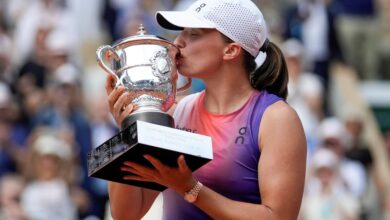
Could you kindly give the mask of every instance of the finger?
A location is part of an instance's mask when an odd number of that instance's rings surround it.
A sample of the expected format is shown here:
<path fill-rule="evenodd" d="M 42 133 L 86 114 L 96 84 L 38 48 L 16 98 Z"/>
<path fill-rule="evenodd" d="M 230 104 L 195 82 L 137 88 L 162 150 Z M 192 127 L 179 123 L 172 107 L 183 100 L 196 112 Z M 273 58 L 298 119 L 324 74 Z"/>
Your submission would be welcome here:
<path fill-rule="evenodd" d="M 135 175 L 127 175 L 122 177 L 124 178 L 122 179 L 127 180 L 132 180 L 141 181 L 148 182 L 152 181 L 152 180 L 142 177 Z"/>
<path fill-rule="evenodd" d="M 122 107 L 121 118 L 123 119 L 125 118 L 133 112 L 133 110 L 135 110 L 134 106 L 135 107 L 133 104 L 127 104 L 127 101 L 124 107 Z M 128 96 L 127 99 L 127 100 L 131 99 L 128 97 L 131 95 L 126 95 Z"/>
<path fill-rule="evenodd" d="M 133 168 L 124 166 L 125 167 L 121 167 L 121 171 L 126 173 L 130 173 L 128 174 L 126 175 L 128 176 L 135 176 L 144 178 L 149 177 L 151 177 L 151 175 L 148 175 Z"/>
<path fill-rule="evenodd" d="M 123 111 L 124 111 L 127 106 L 129 98 L 129 95 L 126 93 L 121 93 L 117 100 L 116 101 L 113 106 L 113 112 L 119 113 L 116 115 L 120 116 Z"/>
<path fill-rule="evenodd" d="M 138 173 L 137 170 L 131 167 L 127 166 L 123 166 L 120 168 L 122 172 L 126 172 L 136 174 Z"/>
<path fill-rule="evenodd" d="M 148 160 L 156 170 L 158 170 L 161 174 L 160 170 L 161 172 L 166 166 L 157 159 L 149 155 L 144 155 L 144 158 Z"/>
<path fill-rule="evenodd" d="M 115 87 L 116 82 L 116 78 L 113 75 L 109 74 L 106 78 L 106 83 L 105 85 L 106 91 L 108 95 L 112 92 Z"/>
<path fill-rule="evenodd" d="M 123 172 L 127 172 L 137 176 L 140 177 L 150 180 L 152 180 L 156 179 L 157 175 L 157 172 L 153 169 L 148 168 L 131 162 L 124 162 L 124 166 L 121 167 L 121 171 Z"/>
<path fill-rule="evenodd" d="M 180 155 L 177 160 L 178 165 L 179 169 L 181 172 L 185 172 L 189 171 L 189 168 L 187 164 L 186 163 L 184 155 Z"/>
<path fill-rule="evenodd" d="M 121 168 L 132 169 L 133 169 L 134 172 L 138 174 L 153 174 L 155 171 L 155 169 L 151 168 L 131 162 L 127 161 L 123 163 L 125 165 Z"/>
<path fill-rule="evenodd" d="M 112 111 L 113 113 L 114 107 L 114 106 L 117 102 L 119 97 L 124 93 L 125 89 L 123 86 L 117 86 L 119 87 L 115 87 L 110 94 L 109 93 L 108 100 L 111 113 Z"/>

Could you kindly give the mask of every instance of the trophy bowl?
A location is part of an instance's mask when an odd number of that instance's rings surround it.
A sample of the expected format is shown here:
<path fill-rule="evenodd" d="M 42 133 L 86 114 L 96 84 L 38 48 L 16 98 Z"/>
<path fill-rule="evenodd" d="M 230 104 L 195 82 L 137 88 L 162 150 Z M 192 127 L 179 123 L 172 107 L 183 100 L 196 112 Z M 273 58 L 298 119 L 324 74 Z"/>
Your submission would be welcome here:
<path fill-rule="evenodd" d="M 177 92 L 186 90 L 192 84 L 189 78 L 184 79 L 187 83 L 178 88 L 177 87 L 178 74 L 176 66 L 176 58 L 180 52 L 176 46 L 166 39 L 152 35 L 147 35 L 141 24 L 137 35 L 128 37 L 115 42 L 112 46 L 106 45 L 99 47 L 96 53 L 98 63 L 106 73 L 113 75 L 116 79 L 116 86 L 123 85 L 130 96 L 128 103 L 134 105 L 135 109 L 122 123 L 122 130 L 137 120 L 145 121 L 165 126 L 174 127 L 174 122 L 172 117 L 165 113 L 174 104 Z"/>

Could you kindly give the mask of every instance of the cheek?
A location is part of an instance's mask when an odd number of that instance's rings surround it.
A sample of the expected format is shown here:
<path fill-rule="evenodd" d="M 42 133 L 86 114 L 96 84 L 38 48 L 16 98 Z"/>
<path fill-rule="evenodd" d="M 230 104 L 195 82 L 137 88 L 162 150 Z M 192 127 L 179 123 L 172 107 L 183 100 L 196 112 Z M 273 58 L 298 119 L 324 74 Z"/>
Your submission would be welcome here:
<path fill-rule="evenodd" d="M 210 46 L 206 44 L 201 44 L 203 45 L 198 45 L 195 47 L 190 48 L 191 50 L 186 60 L 187 67 L 191 68 L 193 74 L 197 74 L 209 72 L 213 72 L 219 65 L 222 59 L 220 55 L 221 54 L 220 52 L 221 48 Z"/>

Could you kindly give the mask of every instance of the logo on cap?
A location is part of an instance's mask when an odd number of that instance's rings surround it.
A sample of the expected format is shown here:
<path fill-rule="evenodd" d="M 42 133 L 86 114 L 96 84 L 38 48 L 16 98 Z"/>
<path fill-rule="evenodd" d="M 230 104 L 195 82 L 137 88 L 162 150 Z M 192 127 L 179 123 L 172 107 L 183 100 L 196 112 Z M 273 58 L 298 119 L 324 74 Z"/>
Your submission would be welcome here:
<path fill-rule="evenodd" d="M 195 9 L 195 11 L 199 13 L 201 10 L 201 9 L 205 7 L 207 5 L 204 3 L 203 2 L 200 6 Z"/>

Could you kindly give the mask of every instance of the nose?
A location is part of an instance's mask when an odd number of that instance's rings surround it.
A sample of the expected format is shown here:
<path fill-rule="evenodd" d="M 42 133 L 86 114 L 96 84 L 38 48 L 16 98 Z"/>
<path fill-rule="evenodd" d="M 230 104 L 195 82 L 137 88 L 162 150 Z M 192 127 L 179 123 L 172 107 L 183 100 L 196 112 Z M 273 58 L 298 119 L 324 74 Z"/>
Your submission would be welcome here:
<path fill-rule="evenodd" d="M 180 49 L 185 47 L 185 42 L 183 36 L 183 32 L 181 32 L 175 39 L 173 43 Z"/>

